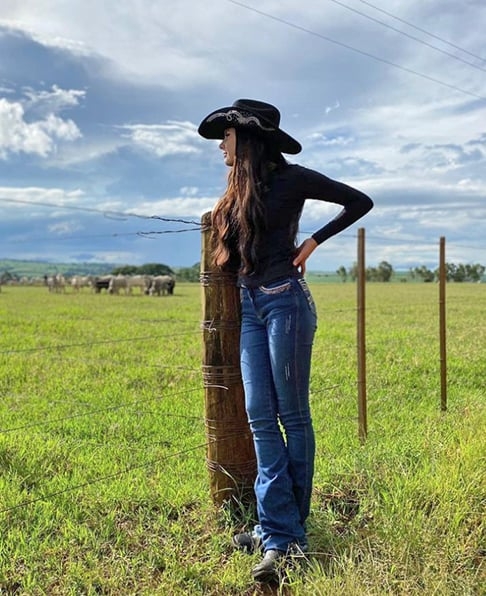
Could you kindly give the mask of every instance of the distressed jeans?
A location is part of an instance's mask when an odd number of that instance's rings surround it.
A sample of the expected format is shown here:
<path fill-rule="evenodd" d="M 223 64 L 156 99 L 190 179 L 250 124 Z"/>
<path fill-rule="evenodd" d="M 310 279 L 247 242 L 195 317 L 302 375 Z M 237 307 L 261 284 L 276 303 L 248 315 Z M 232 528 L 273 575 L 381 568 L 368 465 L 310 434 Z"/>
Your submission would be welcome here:
<path fill-rule="evenodd" d="M 241 368 L 245 394 L 246 411 L 254 442 L 257 461 L 257 475 L 255 487 L 259 525 L 255 529 L 262 537 L 264 550 L 275 549 L 286 551 L 292 542 L 307 547 L 305 523 L 309 513 L 314 467 L 315 441 L 309 404 L 309 383 L 312 346 L 317 320 L 315 306 L 304 278 L 290 277 L 258 288 L 241 287 L 242 316 L 241 339 Z"/>

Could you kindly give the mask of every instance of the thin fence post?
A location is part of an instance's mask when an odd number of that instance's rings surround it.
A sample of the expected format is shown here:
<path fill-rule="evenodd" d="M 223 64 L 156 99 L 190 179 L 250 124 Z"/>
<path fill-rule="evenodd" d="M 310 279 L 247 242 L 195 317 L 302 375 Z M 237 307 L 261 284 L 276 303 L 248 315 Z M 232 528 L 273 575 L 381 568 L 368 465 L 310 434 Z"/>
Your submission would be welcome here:
<path fill-rule="evenodd" d="M 441 411 L 447 411 L 447 366 L 446 343 L 446 282 L 445 243 L 445 237 L 440 237 L 439 274 L 439 310 L 440 328 L 439 332 L 440 342 L 440 368 L 441 390 Z"/>
<path fill-rule="evenodd" d="M 207 445 L 207 466 L 209 471 L 211 496 L 215 504 L 231 503 L 238 505 L 252 503 L 254 498 L 253 486 L 256 475 L 256 461 L 252 437 L 246 414 L 240 367 L 240 301 L 235 274 L 223 272 L 212 266 L 210 255 L 210 241 L 211 213 L 205 213 L 202 218 L 202 240 L 201 275 L 203 318 L 202 324 L 204 349 L 202 368 L 205 391 L 205 418 Z"/>
<path fill-rule="evenodd" d="M 365 232 L 364 228 L 358 228 L 358 234 L 357 267 L 357 350 L 358 372 L 358 432 L 361 443 L 365 442 L 367 435 L 367 407 L 366 384 L 366 341 L 365 310 L 366 306 L 365 299 L 366 272 L 365 267 Z"/>

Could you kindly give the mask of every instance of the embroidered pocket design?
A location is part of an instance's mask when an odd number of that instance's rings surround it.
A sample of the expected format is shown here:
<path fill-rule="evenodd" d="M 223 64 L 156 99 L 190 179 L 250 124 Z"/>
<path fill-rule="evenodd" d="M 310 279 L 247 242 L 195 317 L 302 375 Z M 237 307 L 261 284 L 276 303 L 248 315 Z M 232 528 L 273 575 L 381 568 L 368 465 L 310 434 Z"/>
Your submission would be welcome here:
<path fill-rule="evenodd" d="M 268 295 L 277 294 L 287 291 L 291 286 L 291 282 L 286 282 L 282 284 L 274 287 L 268 288 L 264 286 L 260 286 L 259 289 L 264 293 Z"/>

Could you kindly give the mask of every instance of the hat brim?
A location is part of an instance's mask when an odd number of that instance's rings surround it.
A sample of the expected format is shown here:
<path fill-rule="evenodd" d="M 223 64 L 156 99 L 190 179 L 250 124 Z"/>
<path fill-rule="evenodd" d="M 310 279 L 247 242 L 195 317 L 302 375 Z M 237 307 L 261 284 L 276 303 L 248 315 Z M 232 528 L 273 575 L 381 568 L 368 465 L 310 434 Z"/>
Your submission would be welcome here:
<path fill-rule="evenodd" d="M 210 139 L 223 139 L 224 131 L 229 128 L 249 130 L 249 126 L 241 125 L 227 117 L 229 113 L 235 110 L 234 106 L 229 107 L 225 107 L 215 110 L 203 119 L 198 128 L 198 132 L 203 138 Z M 264 130 L 257 127 L 252 127 L 251 131 L 272 141 L 282 153 L 293 154 L 299 153 L 302 149 L 301 144 L 287 133 L 279 128 L 272 128 L 272 130 Z M 260 121 L 263 119 L 258 117 Z"/>

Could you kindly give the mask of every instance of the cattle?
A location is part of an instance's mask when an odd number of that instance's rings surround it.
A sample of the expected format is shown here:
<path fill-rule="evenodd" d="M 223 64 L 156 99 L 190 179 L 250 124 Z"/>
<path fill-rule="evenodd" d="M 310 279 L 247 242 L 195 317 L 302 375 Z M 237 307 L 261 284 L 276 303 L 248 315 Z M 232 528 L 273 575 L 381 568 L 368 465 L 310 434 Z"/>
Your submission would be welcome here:
<path fill-rule="evenodd" d="M 108 293 L 113 294 L 119 294 L 120 290 L 124 290 L 125 294 L 129 293 L 127 276 L 123 275 L 118 275 L 116 276 L 112 276 L 109 283 L 108 288 Z"/>
<path fill-rule="evenodd" d="M 97 276 L 92 279 L 91 283 L 92 291 L 96 293 L 100 293 L 104 289 L 108 291 L 112 276 L 113 275 L 107 275 L 105 276 Z"/>
<path fill-rule="evenodd" d="M 71 287 L 75 292 L 79 292 L 82 288 L 87 287 L 91 287 L 93 279 L 92 276 L 86 276 L 74 275 L 71 280 Z"/>
<path fill-rule="evenodd" d="M 127 277 L 127 285 L 128 293 L 131 295 L 133 288 L 140 288 L 140 294 L 147 294 L 149 290 L 152 280 L 152 276 L 146 275 L 135 275 Z"/>
<path fill-rule="evenodd" d="M 56 274 L 54 275 L 45 275 L 44 278 L 45 285 L 47 285 L 49 292 L 54 292 L 56 293 L 65 292 L 65 285 L 66 285 L 64 276 L 61 274 Z"/>
<path fill-rule="evenodd" d="M 174 293 L 175 280 L 172 276 L 166 275 L 159 276 L 153 276 L 151 284 L 149 288 L 149 293 L 151 296 L 155 295 L 159 296 L 168 294 L 171 295 Z"/>

